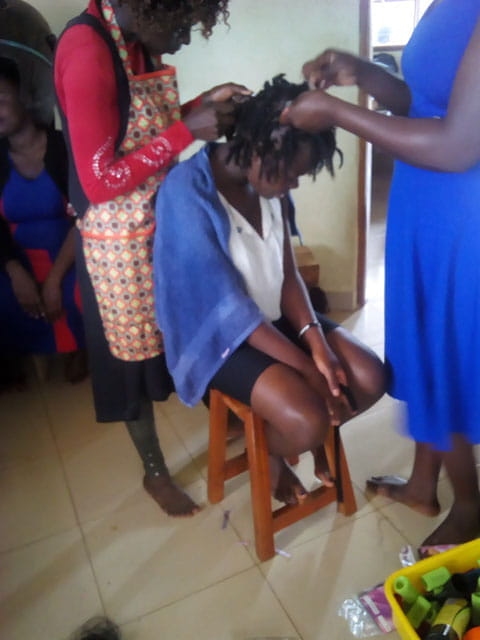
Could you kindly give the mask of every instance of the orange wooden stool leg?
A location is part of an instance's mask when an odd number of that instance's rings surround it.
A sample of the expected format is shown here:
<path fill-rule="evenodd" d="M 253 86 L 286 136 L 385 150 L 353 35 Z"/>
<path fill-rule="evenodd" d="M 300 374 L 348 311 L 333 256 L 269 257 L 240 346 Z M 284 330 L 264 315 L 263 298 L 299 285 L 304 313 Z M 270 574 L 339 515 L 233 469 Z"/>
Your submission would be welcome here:
<path fill-rule="evenodd" d="M 341 437 L 340 427 L 334 427 L 329 429 L 324 445 L 330 473 L 335 480 L 337 488 L 337 510 L 344 515 L 350 515 L 356 512 L 357 508 L 349 470 Z"/>
<path fill-rule="evenodd" d="M 252 509 L 253 513 L 256 551 L 261 562 L 267 560 L 275 555 L 273 519 L 272 509 L 268 450 L 264 430 L 264 421 L 250 410 L 245 422 L 245 430 L 250 476 Z"/>
<path fill-rule="evenodd" d="M 338 436 L 337 439 L 337 458 L 339 467 L 337 471 L 341 480 L 343 495 L 343 500 L 338 502 L 338 511 L 346 516 L 351 515 L 356 512 L 357 508 L 353 487 L 343 444 L 340 433 L 340 428 L 337 427 Z"/>
<path fill-rule="evenodd" d="M 225 475 L 228 409 L 223 401 L 220 392 L 213 390 L 210 394 L 210 416 L 209 437 L 208 460 L 208 500 L 212 503 L 219 503 L 224 497 L 224 487 Z"/>

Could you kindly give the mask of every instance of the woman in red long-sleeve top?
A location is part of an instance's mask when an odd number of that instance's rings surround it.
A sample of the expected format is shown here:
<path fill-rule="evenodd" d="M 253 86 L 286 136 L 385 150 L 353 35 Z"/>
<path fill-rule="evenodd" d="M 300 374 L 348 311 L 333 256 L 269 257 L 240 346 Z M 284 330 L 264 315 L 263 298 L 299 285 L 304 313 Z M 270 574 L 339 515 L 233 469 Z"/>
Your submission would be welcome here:
<path fill-rule="evenodd" d="M 125 421 L 145 468 L 144 486 L 167 514 L 174 515 L 193 515 L 199 507 L 173 483 L 166 467 L 155 430 L 152 401 L 166 399 L 173 389 L 164 358 L 161 337 L 154 316 L 151 258 L 154 224 L 152 200 L 166 172 L 179 153 L 195 139 L 212 140 L 220 136 L 232 120 L 232 96 L 249 92 L 246 88 L 232 83 L 217 87 L 180 108 L 174 67 L 163 65 L 159 55 L 172 54 L 189 41 L 191 26 L 200 22 L 204 35 L 208 36 L 219 17 L 227 18 L 227 0 L 90 0 L 87 11 L 69 23 L 58 44 L 54 68 L 56 92 L 72 163 L 69 182 L 70 198 L 78 215 L 77 265 L 82 294 L 97 421 Z"/>

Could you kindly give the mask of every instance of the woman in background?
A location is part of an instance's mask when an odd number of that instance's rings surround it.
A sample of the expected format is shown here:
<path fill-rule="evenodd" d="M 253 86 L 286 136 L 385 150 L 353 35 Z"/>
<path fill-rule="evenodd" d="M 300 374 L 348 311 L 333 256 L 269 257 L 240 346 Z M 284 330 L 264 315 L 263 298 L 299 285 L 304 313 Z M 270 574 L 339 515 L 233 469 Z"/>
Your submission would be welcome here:
<path fill-rule="evenodd" d="M 21 356 L 34 353 L 66 353 L 65 374 L 68 381 L 75 382 L 84 378 L 87 372 L 82 318 L 74 264 L 73 216 L 67 214 L 67 153 L 61 132 L 39 125 L 21 100 L 21 77 L 17 65 L 9 58 L 0 58 L 0 212 L 3 222 L 0 228 L 1 244 L 0 265 L 0 353 L 3 361 L 2 380 L 5 385 L 22 381 Z"/>

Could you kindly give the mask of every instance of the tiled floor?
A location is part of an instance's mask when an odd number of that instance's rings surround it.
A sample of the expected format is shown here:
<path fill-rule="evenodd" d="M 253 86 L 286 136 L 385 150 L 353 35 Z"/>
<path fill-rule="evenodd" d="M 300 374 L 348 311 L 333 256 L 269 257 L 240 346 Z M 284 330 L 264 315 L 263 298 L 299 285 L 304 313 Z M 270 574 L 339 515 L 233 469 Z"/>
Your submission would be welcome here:
<path fill-rule="evenodd" d="M 358 502 L 358 512 L 349 519 L 337 514 L 333 505 L 278 534 L 275 544 L 286 553 L 260 565 L 254 553 L 247 476 L 230 481 L 224 503 L 210 507 L 206 501 L 207 412 L 203 406 L 188 410 L 175 398 L 156 406 L 157 424 L 165 454 L 175 477 L 205 508 L 191 520 L 168 519 L 141 488 L 141 464 L 122 424 L 97 425 L 94 421 L 88 381 L 70 387 L 54 369 L 45 383 L 32 376 L 27 392 L 1 394 L 0 519 L 0 577 L 1 591 L 0 638 L 7 640 L 63 640 L 91 615 L 106 613 L 120 624 L 125 640 L 243 640 L 257 638 L 291 638 L 307 640 L 343 640 L 352 637 L 344 620 L 336 612 L 344 599 L 379 582 L 399 567 L 399 549 L 406 543 L 417 544 L 436 523 L 384 499 L 367 500 L 362 489 L 369 474 L 396 471 L 408 474 L 412 445 L 395 431 L 397 405 L 385 396 L 375 407 L 342 428 Z M 380 353 L 383 348 L 382 288 L 383 222 L 374 210 L 372 222 L 367 306 L 343 319 L 345 326 Z M 311 483 L 311 461 L 306 454 L 300 464 L 301 476 Z M 442 480 L 440 497 L 445 507 L 450 502 L 446 480 Z M 230 510 L 229 527 L 222 529 L 223 510 Z"/>

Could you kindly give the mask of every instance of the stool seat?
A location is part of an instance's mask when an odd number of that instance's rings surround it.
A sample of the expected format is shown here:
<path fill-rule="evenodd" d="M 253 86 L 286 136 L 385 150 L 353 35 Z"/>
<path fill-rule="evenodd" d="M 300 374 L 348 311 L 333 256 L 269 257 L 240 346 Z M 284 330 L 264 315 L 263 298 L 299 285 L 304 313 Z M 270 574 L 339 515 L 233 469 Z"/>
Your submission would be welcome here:
<path fill-rule="evenodd" d="M 247 470 L 250 474 L 251 498 L 254 526 L 256 551 L 261 562 L 275 556 L 274 534 L 280 530 L 333 502 L 337 502 L 338 511 L 348 516 L 356 512 L 356 503 L 348 467 L 339 428 L 330 428 L 324 445 L 330 474 L 334 481 L 334 487 L 321 486 L 309 493 L 301 503 L 272 509 L 272 505 L 269 468 L 269 456 L 265 434 L 265 422 L 250 407 L 217 390 L 211 390 L 210 395 L 210 432 L 208 456 L 208 498 L 211 503 L 219 503 L 224 497 L 224 486 L 226 481 Z M 230 459 L 226 458 L 228 410 L 231 410 L 244 423 L 246 444 L 246 451 Z"/>

